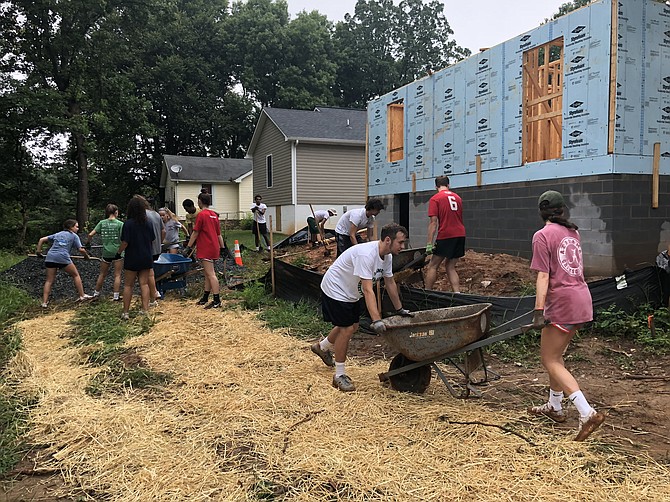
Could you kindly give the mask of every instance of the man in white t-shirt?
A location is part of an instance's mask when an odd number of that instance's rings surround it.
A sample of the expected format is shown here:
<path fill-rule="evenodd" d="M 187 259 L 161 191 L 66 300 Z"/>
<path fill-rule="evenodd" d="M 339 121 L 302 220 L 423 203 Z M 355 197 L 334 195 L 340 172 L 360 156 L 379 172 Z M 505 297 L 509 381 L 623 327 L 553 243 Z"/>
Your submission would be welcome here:
<path fill-rule="evenodd" d="M 325 235 L 325 225 L 329 218 L 333 216 L 337 216 L 337 212 L 335 208 L 330 208 L 326 210 L 316 210 L 313 214 L 313 216 L 308 216 L 307 221 L 309 233 L 309 240 L 312 244 L 312 247 L 316 247 L 318 243 L 318 235 Z"/>
<path fill-rule="evenodd" d="M 392 256 L 398 254 L 405 246 L 407 231 L 404 227 L 392 222 L 382 228 L 380 240 L 352 246 L 339 256 L 326 272 L 321 282 L 323 319 L 327 322 L 331 322 L 334 326 L 327 337 L 311 346 L 311 350 L 320 357 L 327 366 L 334 366 L 336 371 L 331 384 L 343 392 L 355 391 L 355 385 L 345 373 L 345 362 L 350 339 L 358 329 L 361 310 L 361 298 L 365 298 L 365 304 L 372 320 L 371 327 L 378 335 L 387 330 L 378 309 L 373 284 L 383 278 L 386 291 L 396 311 L 396 315 L 413 316 L 408 310 L 403 309 L 392 271 Z"/>
<path fill-rule="evenodd" d="M 337 256 L 339 256 L 347 249 L 363 241 L 357 234 L 358 230 L 363 228 L 367 228 L 367 241 L 372 241 L 372 231 L 375 217 L 385 208 L 381 200 L 377 198 L 372 198 L 367 201 L 365 208 L 355 209 L 345 212 L 339 220 L 335 230 L 337 242 Z"/>
<path fill-rule="evenodd" d="M 262 198 L 260 195 L 256 195 L 253 204 L 250 209 L 253 214 L 253 218 L 254 222 L 252 228 L 252 232 L 255 238 L 256 251 L 260 251 L 260 235 L 262 235 L 265 241 L 268 252 L 270 249 L 270 244 L 268 234 L 265 213 L 268 207 L 262 202 Z"/>

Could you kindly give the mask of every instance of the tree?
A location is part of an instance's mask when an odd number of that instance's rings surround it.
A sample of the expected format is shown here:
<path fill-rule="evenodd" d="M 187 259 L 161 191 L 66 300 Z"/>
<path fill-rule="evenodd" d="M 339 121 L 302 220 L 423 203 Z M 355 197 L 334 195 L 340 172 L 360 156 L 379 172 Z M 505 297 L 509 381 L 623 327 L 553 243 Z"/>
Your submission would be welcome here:
<path fill-rule="evenodd" d="M 575 1 L 568 2 L 560 5 L 559 10 L 552 17 L 552 19 L 557 19 L 570 12 L 587 5 L 595 0 L 573 0 Z"/>
<path fill-rule="evenodd" d="M 91 84 L 103 81 L 115 72 L 117 65 L 112 64 L 115 58 L 124 54 L 125 40 L 120 32 L 116 31 L 117 19 L 137 4 L 131 0 L 106 1 L 102 0 L 15 0 L 1 4 L 0 16 L 4 53 L 14 57 L 4 59 L 3 73 L 18 72 L 26 77 L 26 86 L 31 89 L 44 91 L 58 101 L 57 116 L 61 121 L 58 127 L 49 128 L 52 134 L 63 132 L 68 135 L 72 161 L 77 168 L 77 219 L 83 224 L 87 221 L 89 197 L 90 118 L 96 113 L 92 102 Z"/>
<path fill-rule="evenodd" d="M 338 97 L 345 106 L 364 106 L 371 99 L 415 80 L 428 72 L 454 63 L 469 55 L 470 51 L 459 46 L 450 37 L 453 33 L 443 13 L 444 7 L 440 2 L 433 0 L 426 4 L 419 0 L 404 0 L 397 6 L 390 0 L 358 0 L 353 16 L 347 14 L 344 21 L 337 24 L 334 37 L 338 56 Z"/>

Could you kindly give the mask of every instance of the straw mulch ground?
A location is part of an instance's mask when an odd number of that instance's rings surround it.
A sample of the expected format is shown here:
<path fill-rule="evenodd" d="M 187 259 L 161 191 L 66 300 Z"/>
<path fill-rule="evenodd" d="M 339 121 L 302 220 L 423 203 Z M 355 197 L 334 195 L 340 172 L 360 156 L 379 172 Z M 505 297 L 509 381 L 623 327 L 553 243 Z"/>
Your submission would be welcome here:
<path fill-rule="evenodd" d="M 249 313 L 234 311 L 204 311 L 172 299 L 162 304 L 155 329 L 130 343 L 152 370 L 174 374 L 174 381 L 165 388 L 104 394 L 96 398 L 84 394 L 85 385 L 97 370 L 82 366 L 80 353 L 67 345 L 67 314 L 59 313 L 20 323 L 25 349 L 8 369 L 24 391 L 40 395 L 40 405 L 32 412 L 32 442 L 47 446 L 39 465 L 59 469 L 72 493 L 86 493 L 94 500 L 124 501 L 133 500 L 303 500 L 569 500 L 614 501 L 670 499 L 670 471 L 650 460 L 629 458 L 600 447 L 597 437 L 586 443 L 573 443 L 573 432 L 548 431 L 546 425 L 533 425 L 511 412 L 493 413 L 476 402 L 452 399 L 443 385 L 434 382 L 423 396 L 401 394 L 379 384 L 376 374 L 389 368 L 387 360 L 364 365 L 350 359 L 348 369 L 359 390 L 347 395 L 331 388 L 332 371 L 309 351 L 309 344 L 266 329 Z M 493 426 L 453 422 L 479 422 L 505 427 L 519 436 Z"/>

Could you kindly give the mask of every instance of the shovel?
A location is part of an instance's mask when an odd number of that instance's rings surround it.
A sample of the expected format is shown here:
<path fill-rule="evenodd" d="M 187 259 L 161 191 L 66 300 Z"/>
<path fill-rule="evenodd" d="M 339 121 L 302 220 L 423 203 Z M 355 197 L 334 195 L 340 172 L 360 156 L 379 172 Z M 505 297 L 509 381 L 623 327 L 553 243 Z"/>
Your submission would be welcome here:
<path fill-rule="evenodd" d="M 70 258 L 73 259 L 86 259 L 86 257 L 79 255 L 71 255 Z M 90 256 L 89 257 L 90 260 L 98 261 L 102 261 L 102 258 Z M 38 255 L 36 254 L 29 254 L 26 256 L 31 257 L 38 257 Z M 46 255 L 44 254 L 40 257 L 44 258 Z"/>
<path fill-rule="evenodd" d="M 326 241 L 325 234 L 323 230 L 316 220 L 315 214 L 313 208 L 311 204 L 309 204 L 310 209 L 312 213 L 312 215 L 319 230 L 324 248 L 324 252 L 323 254 L 327 257 L 331 255 L 331 251 L 328 249 Z"/>

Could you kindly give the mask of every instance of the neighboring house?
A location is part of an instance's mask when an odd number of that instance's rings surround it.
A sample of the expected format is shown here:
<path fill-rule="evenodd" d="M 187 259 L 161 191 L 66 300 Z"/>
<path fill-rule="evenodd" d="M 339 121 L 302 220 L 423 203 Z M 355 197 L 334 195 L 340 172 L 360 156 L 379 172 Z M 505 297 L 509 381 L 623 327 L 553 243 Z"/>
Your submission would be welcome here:
<path fill-rule="evenodd" d="M 247 157 L 253 159 L 254 177 L 254 194 L 260 194 L 268 207 L 267 214 L 273 216 L 273 229 L 289 235 L 306 225 L 306 218 L 311 214 L 310 203 L 315 210 L 335 207 L 340 215 L 346 209 L 364 206 L 366 193 L 365 162 L 366 110 L 319 107 L 311 111 L 269 108 L 262 110 L 248 150 Z M 327 225 L 333 229 L 338 217 L 330 219 Z"/>
<path fill-rule="evenodd" d="M 252 164 L 249 159 L 234 159 L 222 158 L 164 155 L 160 186 L 164 191 L 165 204 L 178 215 L 181 220 L 185 217 L 185 212 L 182 206 L 182 200 L 191 199 L 197 204 L 197 197 L 204 188 L 212 195 L 212 204 L 210 208 L 219 213 L 221 219 L 239 220 L 249 213 L 249 208 L 253 199 L 253 187 Z"/>
<path fill-rule="evenodd" d="M 670 6 L 651 0 L 600 0 L 370 102 L 368 106 L 369 138 L 369 195 L 385 196 L 388 208 L 380 222 L 395 216 L 409 228 L 413 246 L 426 244 L 428 198 L 434 194 L 434 177 L 445 174 L 450 177 L 451 187 L 463 198 L 468 247 L 478 251 L 530 256 L 532 235 L 541 225 L 536 203 L 540 193 L 552 188 L 565 194 L 571 220 L 579 225 L 586 273 L 592 275 L 616 275 L 627 269 L 654 262 L 654 256 L 670 242 L 670 117 Z"/>

